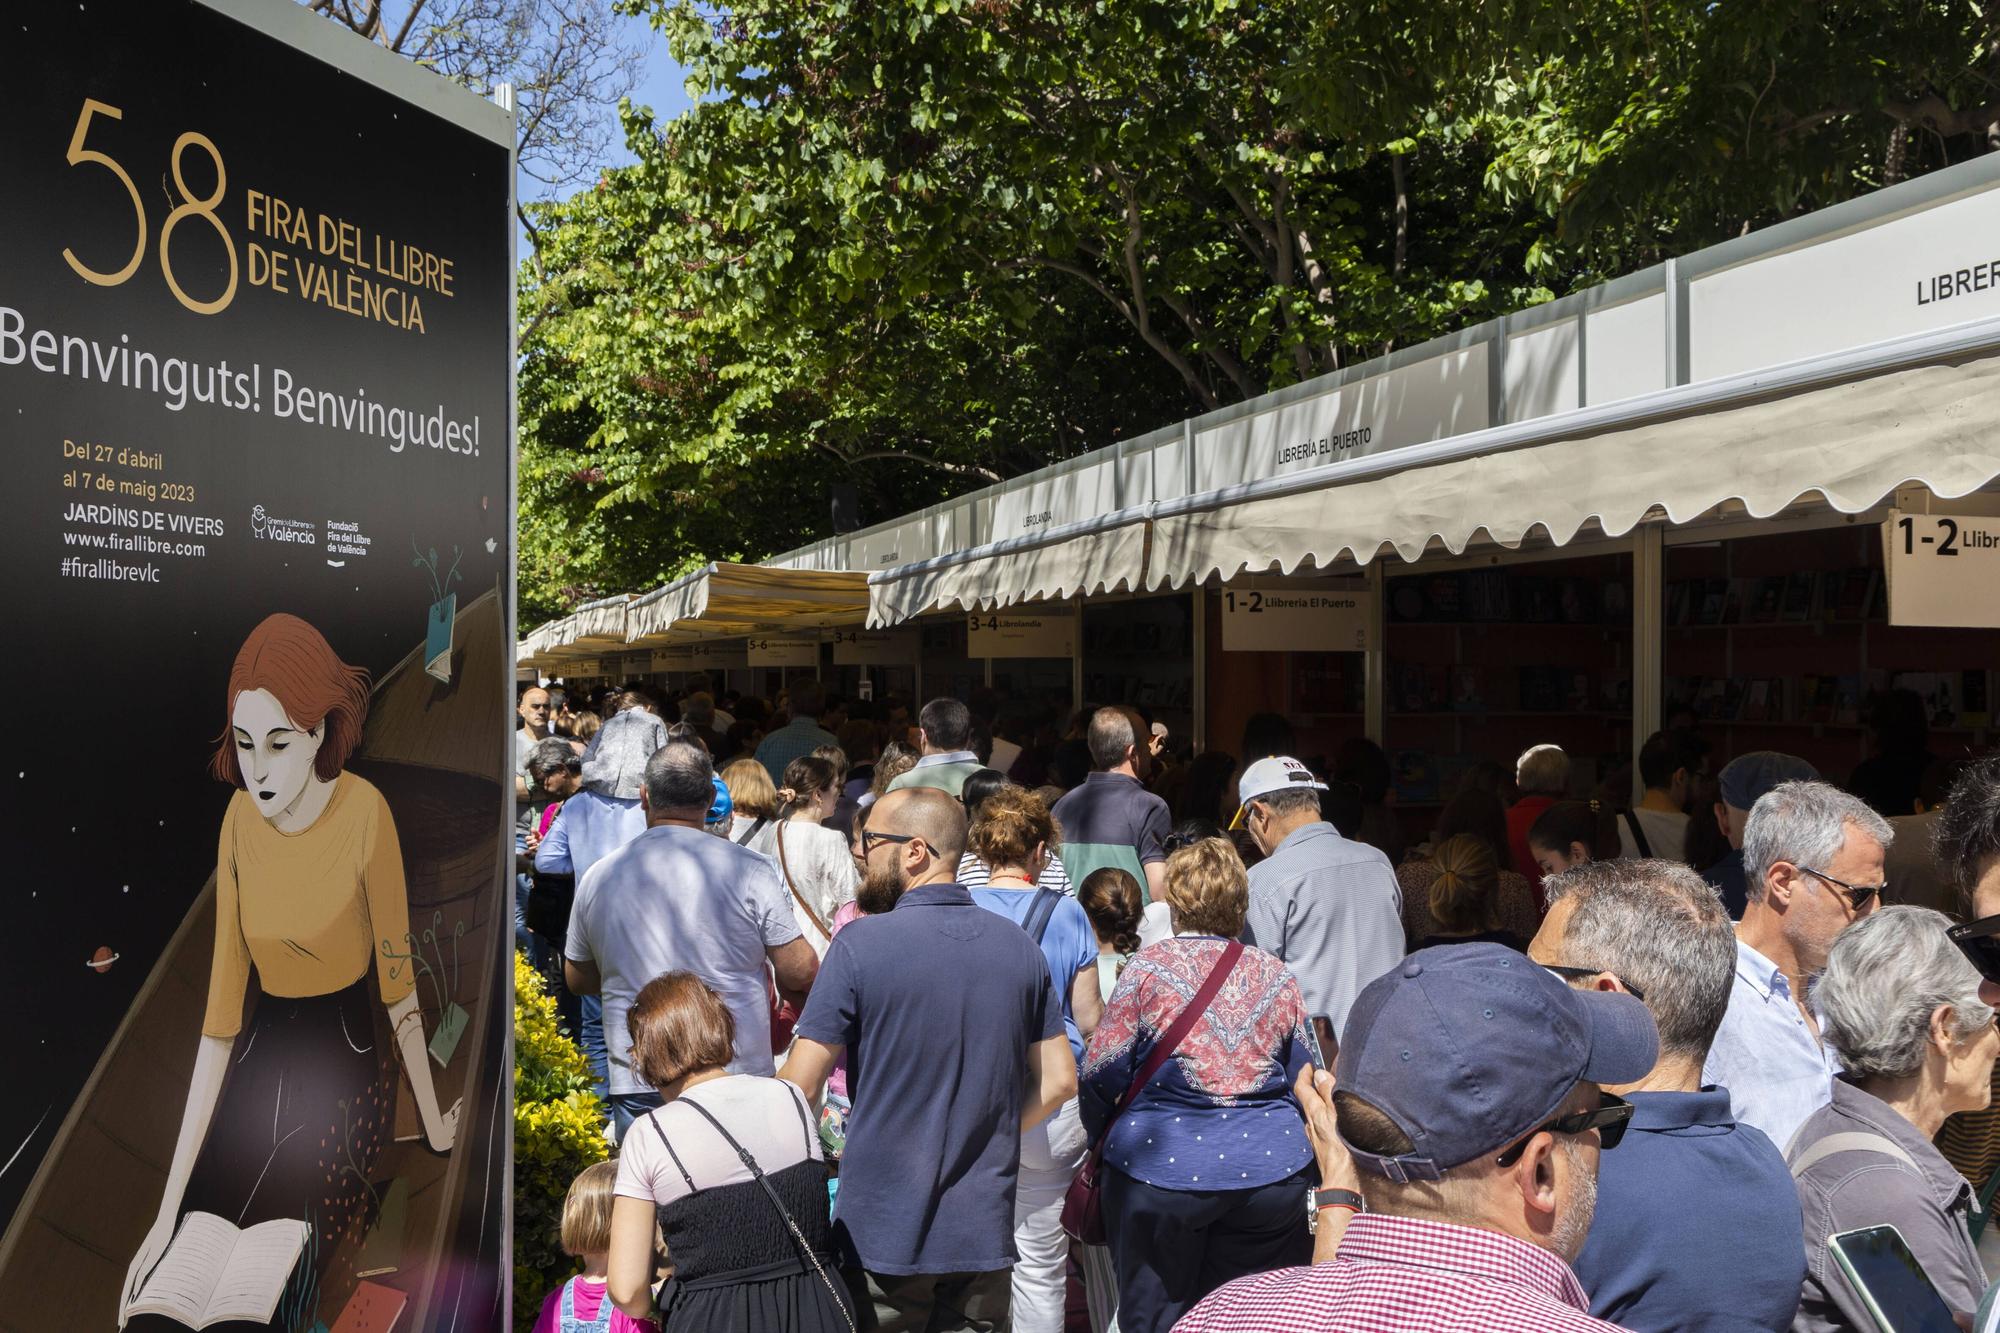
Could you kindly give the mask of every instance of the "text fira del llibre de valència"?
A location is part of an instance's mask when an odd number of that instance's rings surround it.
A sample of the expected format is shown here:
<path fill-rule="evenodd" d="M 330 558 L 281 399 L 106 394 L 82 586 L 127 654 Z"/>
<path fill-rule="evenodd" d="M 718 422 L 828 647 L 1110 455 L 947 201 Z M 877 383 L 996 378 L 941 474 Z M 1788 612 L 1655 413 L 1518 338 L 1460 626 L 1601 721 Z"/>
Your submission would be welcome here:
<path fill-rule="evenodd" d="M 380 439 L 396 454 L 413 445 L 469 457 L 480 456 L 481 421 L 477 413 L 463 420 L 440 403 L 396 404 L 369 396 L 363 387 L 345 394 L 307 385 L 285 368 L 260 364 L 198 363 L 133 346 L 127 333 L 110 342 L 30 326 L 18 309 L 0 304 L 0 369 L 28 369 L 155 395 L 169 411 L 180 412 L 192 404 L 256 413 Z"/>

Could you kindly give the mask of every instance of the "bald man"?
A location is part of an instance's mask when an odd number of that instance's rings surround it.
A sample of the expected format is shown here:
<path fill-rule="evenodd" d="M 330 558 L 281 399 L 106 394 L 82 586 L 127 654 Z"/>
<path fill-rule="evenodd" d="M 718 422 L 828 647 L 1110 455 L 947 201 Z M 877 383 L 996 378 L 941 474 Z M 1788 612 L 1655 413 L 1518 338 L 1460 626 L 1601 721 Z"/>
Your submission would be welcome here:
<path fill-rule="evenodd" d="M 842 1160 L 839 1220 L 862 1267 L 845 1275 L 858 1308 L 874 1310 L 874 1328 L 911 1331 L 1004 1328 L 1009 1316 L 1016 1180 L 1021 1131 L 1039 1124 L 1076 1093 L 1076 1066 L 1064 1031 L 1061 1003 L 1036 942 L 1013 921 L 980 907 L 953 878 L 966 842 L 962 803 L 935 788 L 888 792 L 872 808 L 862 837 L 866 874 L 859 900 L 866 914 L 838 933 L 823 961 L 782 1074 L 817 1101 L 836 1061 L 846 1052 L 853 1114 Z"/>

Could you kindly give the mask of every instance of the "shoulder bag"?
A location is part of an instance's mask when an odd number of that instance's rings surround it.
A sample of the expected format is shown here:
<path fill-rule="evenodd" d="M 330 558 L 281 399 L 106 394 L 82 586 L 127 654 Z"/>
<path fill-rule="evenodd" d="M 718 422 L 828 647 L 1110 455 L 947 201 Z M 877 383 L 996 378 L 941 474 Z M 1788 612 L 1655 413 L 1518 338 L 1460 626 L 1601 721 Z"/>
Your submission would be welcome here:
<path fill-rule="evenodd" d="M 761 830 L 770 821 L 768 817 L 759 817 L 739 836 L 733 839 L 738 846 L 746 846 Z"/>
<path fill-rule="evenodd" d="M 787 888 L 796 904 L 825 940 L 830 942 L 832 933 L 829 925 L 820 918 L 819 914 L 799 891 L 789 869 L 784 840 L 784 823 L 780 822 L 775 837 L 779 866 Z"/>
<path fill-rule="evenodd" d="M 1230 940 L 1202 986 L 1160 1038 L 1107 1121 L 1065 1197 L 1061 1220 L 1065 1231 L 1080 1243 L 1098 1245 L 1106 1244 L 1102 1213 L 1101 1159 L 1112 1128 L 1144 1088 L 1171 1057 L 1212 1002 L 1245 949 L 1241 941 Z"/>

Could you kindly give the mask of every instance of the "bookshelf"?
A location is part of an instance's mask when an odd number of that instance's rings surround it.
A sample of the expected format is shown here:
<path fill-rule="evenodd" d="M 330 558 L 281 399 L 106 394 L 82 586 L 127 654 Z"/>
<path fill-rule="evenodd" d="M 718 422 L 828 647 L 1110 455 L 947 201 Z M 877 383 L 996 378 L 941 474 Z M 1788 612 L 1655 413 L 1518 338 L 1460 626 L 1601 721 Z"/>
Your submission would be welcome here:
<path fill-rule="evenodd" d="M 1396 777 L 1396 804 L 1412 841 L 1423 836 L 1468 767 L 1491 759 L 1510 771 L 1519 753 L 1535 744 L 1556 743 L 1571 754 L 1573 791 L 1584 795 L 1624 762 L 1631 748 L 1631 561 L 1624 553 L 1614 553 L 1468 571 L 1408 575 L 1388 580 L 1386 683 L 1388 711 L 1385 742 Z"/>
<path fill-rule="evenodd" d="M 1932 752 L 1942 756 L 1984 749 L 1990 742 L 1992 674 L 1988 666 L 2000 645 L 2000 633 L 1991 630 L 1900 628 L 1887 624 L 1879 538 L 1874 526 L 1855 526 L 1668 547 L 1663 575 L 1663 718 L 1689 720 L 1715 744 L 1718 761 L 1752 750 L 1775 749 L 1805 757 L 1830 778 L 1841 782 L 1868 753 L 1867 722 L 1872 699 L 1885 689 L 1911 688 L 1925 699 L 1932 716 Z"/>
<path fill-rule="evenodd" d="M 1193 598 L 1181 595 L 1085 604 L 1081 617 L 1083 701 L 1093 705 L 1125 704 L 1142 708 L 1155 720 L 1169 726 L 1175 747 L 1193 739 Z"/>

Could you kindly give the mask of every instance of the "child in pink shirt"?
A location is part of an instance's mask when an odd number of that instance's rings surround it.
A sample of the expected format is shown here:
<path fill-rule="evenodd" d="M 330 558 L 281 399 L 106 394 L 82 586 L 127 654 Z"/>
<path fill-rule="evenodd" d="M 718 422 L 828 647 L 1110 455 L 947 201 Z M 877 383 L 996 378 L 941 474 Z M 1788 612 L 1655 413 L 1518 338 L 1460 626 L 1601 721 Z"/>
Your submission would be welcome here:
<path fill-rule="evenodd" d="M 566 1197 L 561 1224 L 561 1240 L 564 1253 L 583 1259 L 584 1271 L 549 1293 L 542 1306 L 532 1333 L 660 1333 L 654 1321 L 635 1319 L 614 1307 L 607 1294 L 608 1253 L 613 1192 L 618 1164 L 613 1160 L 595 1164 L 577 1176 Z"/>

